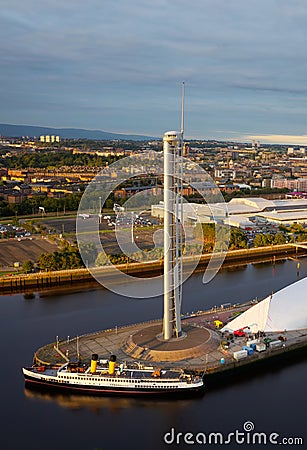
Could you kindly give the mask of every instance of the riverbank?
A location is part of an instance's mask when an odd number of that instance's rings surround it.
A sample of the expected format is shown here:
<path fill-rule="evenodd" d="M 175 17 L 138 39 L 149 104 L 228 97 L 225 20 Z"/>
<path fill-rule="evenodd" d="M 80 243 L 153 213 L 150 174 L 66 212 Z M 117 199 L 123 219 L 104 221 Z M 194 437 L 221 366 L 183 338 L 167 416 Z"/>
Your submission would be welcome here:
<path fill-rule="evenodd" d="M 50 272 L 43 272 L 31 274 L 4 276 L 0 277 L 0 295 L 18 293 L 23 293 L 40 292 L 50 290 L 77 289 L 99 286 L 87 269 L 75 269 L 69 270 Z M 297 258 L 307 256 L 307 245 L 284 244 L 272 246 L 230 251 L 226 255 L 222 268 L 244 265 L 251 263 L 268 262 L 273 262 L 289 258 Z M 118 270 L 135 277 L 151 277 L 163 274 L 163 261 L 153 261 L 151 262 L 123 264 L 116 266 Z M 116 276 L 113 269 L 105 265 L 104 267 L 94 269 L 106 280 L 116 282 Z M 204 270 L 207 266 L 212 255 L 210 254 L 201 255 L 196 271 Z M 188 257 L 184 259 L 184 267 L 188 270 L 190 264 L 194 266 L 194 258 Z"/>

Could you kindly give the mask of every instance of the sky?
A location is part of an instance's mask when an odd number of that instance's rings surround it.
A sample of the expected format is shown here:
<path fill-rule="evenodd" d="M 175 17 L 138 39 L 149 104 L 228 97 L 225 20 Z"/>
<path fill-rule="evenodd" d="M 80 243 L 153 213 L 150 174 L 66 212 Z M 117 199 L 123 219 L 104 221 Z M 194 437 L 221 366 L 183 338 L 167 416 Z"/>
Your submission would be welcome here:
<path fill-rule="evenodd" d="M 307 144 L 307 2 L 300 0 L 115 0 L 68 0 L 1 0 L 0 20 L 0 123 L 95 129 L 113 132 L 140 134 L 161 137 L 166 130 L 180 129 L 181 105 L 181 83 L 185 80 L 185 138 L 249 141 L 253 138 L 266 142 Z"/>

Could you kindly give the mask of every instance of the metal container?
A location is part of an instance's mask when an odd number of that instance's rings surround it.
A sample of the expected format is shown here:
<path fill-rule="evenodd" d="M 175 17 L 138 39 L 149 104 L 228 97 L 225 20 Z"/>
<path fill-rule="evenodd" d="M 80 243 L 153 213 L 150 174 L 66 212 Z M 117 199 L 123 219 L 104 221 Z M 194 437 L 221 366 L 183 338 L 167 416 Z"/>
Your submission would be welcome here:
<path fill-rule="evenodd" d="M 266 345 L 263 343 L 260 343 L 256 344 L 256 351 L 258 352 L 262 352 L 266 350 Z"/>
<path fill-rule="evenodd" d="M 272 341 L 269 343 L 269 347 L 272 349 L 280 347 L 282 347 L 283 344 L 282 341 L 278 340 L 274 340 L 276 341 Z"/>
<path fill-rule="evenodd" d="M 233 358 L 238 361 L 247 357 L 248 355 L 248 354 L 247 350 L 239 350 L 241 351 L 237 351 L 233 353 Z"/>

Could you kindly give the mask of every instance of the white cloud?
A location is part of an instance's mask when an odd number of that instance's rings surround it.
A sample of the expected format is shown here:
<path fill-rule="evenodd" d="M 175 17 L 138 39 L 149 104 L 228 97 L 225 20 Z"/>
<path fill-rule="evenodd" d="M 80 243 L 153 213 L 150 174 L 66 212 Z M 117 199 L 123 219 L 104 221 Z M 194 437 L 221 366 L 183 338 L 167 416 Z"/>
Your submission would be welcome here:
<path fill-rule="evenodd" d="M 307 5 L 300 1 L 272 0 L 215 0 L 157 0 L 153 2 L 142 0 L 112 2 L 105 0 L 73 0 L 66 2 L 59 0 L 3 0 L 1 7 L 0 30 L 1 86 L 7 103 L 2 104 L 1 122 L 6 122 L 6 111 L 12 107 L 7 102 L 18 101 L 18 117 L 26 117 L 30 121 L 29 111 L 37 107 L 42 94 L 49 107 L 40 112 L 45 124 L 56 114 L 65 123 L 65 113 L 73 121 L 71 106 L 79 103 L 80 108 L 73 108 L 76 125 L 94 128 L 101 125 L 99 118 L 84 108 L 84 102 L 95 109 L 99 103 L 119 111 L 117 116 L 114 112 L 112 129 L 126 125 L 116 117 L 130 117 L 129 129 L 134 118 L 136 131 L 139 125 L 145 123 L 135 111 L 144 110 L 143 117 L 150 122 L 146 127 L 154 126 L 152 133 L 159 134 L 165 120 L 173 120 L 177 115 L 178 84 L 184 79 L 187 86 L 187 123 L 200 134 L 213 134 L 215 129 L 237 129 L 239 133 L 304 133 L 305 125 L 303 117 L 307 112 L 302 96 L 306 97 L 307 47 Z M 61 99 L 62 115 L 53 106 L 57 98 Z"/>
<path fill-rule="evenodd" d="M 250 141 L 253 139 L 255 140 L 259 140 L 264 143 L 286 144 L 293 145 L 307 145 L 307 135 L 281 135 L 283 134 L 277 135 L 271 135 L 267 134 L 269 135 L 255 135 L 245 136 L 245 141 L 246 139 Z"/>

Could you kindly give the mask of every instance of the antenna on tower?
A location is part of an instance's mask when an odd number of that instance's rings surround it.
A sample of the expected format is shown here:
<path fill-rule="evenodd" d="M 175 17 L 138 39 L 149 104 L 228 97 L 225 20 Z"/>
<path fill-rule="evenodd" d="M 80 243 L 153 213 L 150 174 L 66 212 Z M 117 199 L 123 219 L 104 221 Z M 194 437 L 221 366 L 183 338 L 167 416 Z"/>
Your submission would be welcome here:
<path fill-rule="evenodd" d="M 176 252 L 176 261 L 178 268 L 178 280 L 179 284 L 178 289 L 178 299 L 179 313 L 181 309 L 183 294 L 183 263 L 182 259 L 183 245 L 183 230 L 182 228 L 184 223 L 183 204 L 183 161 L 181 160 L 179 161 L 177 170 L 179 178 L 178 183 L 176 203 L 176 212 L 177 216 L 176 225 L 176 233 L 177 237 L 176 242 L 177 247 Z M 181 141 L 179 147 L 179 158 L 185 157 L 184 136 L 184 123 L 185 89 L 185 83 L 183 80 L 182 85 L 182 94 L 181 117 Z M 181 226 L 178 225 L 180 221 Z"/>
<path fill-rule="evenodd" d="M 185 84 L 183 80 L 182 85 L 182 103 L 181 120 L 181 132 L 182 140 L 183 142 L 184 128 L 184 102 L 185 88 Z"/>

